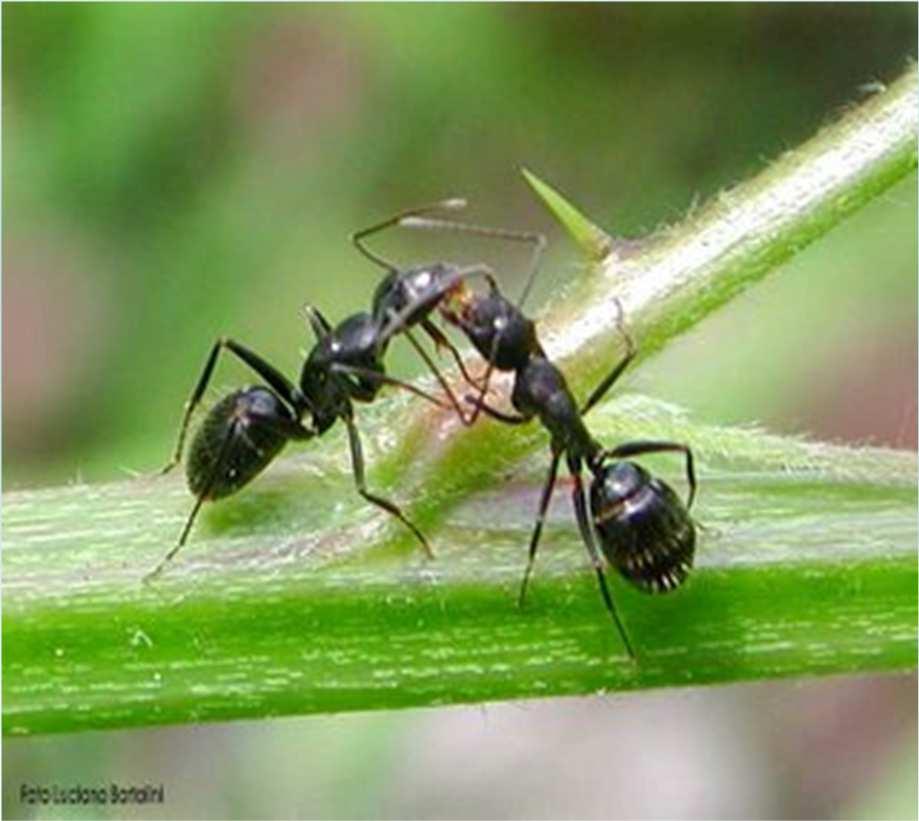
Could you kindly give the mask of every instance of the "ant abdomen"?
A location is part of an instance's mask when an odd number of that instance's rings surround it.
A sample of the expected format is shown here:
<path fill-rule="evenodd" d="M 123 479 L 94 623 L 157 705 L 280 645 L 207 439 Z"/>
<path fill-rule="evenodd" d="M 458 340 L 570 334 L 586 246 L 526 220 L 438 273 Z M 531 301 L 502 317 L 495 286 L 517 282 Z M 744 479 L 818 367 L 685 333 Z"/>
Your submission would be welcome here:
<path fill-rule="evenodd" d="M 682 584 L 692 567 L 695 543 L 695 529 L 687 508 L 673 489 L 634 462 L 618 461 L 600 467 L 591 485 L 590 503 L 594 527 L 600 538 L 602 550 L 606 558 L 627 580 L 647 592 L 658 593 L 674 590 Z"/>
<path fill-rule="evenodd" d="M 280 399 L 268 387 L 256 386 L 232 392 L 212 407 L 196 432 L 191 443 L 186 464 L 186 472 L 189 489 L 198 498 L 213 500 L 231 495 L 249 482 L 262 471 L 283 448 L 289 437 L 283 430 L 284 422 L 294 424 L 294 417 Z"/>

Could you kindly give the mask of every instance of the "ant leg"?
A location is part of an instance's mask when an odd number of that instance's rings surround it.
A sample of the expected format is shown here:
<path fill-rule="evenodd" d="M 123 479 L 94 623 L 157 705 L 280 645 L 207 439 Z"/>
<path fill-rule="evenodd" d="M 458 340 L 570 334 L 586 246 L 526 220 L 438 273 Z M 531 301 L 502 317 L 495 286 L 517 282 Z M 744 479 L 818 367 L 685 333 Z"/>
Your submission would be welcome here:
<path fill-rule="evenodd" d="M 469 426 L 475 421 L 475 411 L 470 421 L 465 417 L 463 410 L 455 395 L 447 382 L 433 361 L 408 328 L 404 333 L 419 355 L 428 366 L 447 395 L 462 424 Z"/>
<path fill-rule="evenodd" d="M 615 366 L 613 370 L 597 387 L 592 393 L 581 409 L 580 414 L 585 415 L 608 391 L 623 373 L 635 356 L 637 351 L 634 341 L 624 325 L 621 302 L 616 297 L 615 302 L 617 309 L 617 328 L 625 340 L 626 348 L 626 353 L 622 360 Z"/>
<path fill-rule="evenodd" d="M 532 243 L 534 247 L 525 285 L 518 301 L 518 308 L 521 308 L 529 293 L 539 267 L 542 255 L 547 245 L 546 237 L 540 233 L 519 231 L 468 224 L 433 218 L 424 218 L 413 215 L 406 215 L 399 223 L 404 227 L 461 232 L 487 237 L 521 242 Z"/>
<path fill-rule="evenodd" d="M 603 563 L 596 545 L 588 516 L 586 500 L 580 470 L 569 462 L 569 467 L 574 481 L 573 498 L 577 521 L 584 542 L 586 546 L 597 577 L 601 593 L 606 607 L 618 629 L 630 658 L 635 659 L 635 653 L 625 628 L 618 614 L 603 571 Z"/>
<path fill-rule="evenodd" d="M 453 352 L 467 381 L 480 390 L 477 399 L 467 396 L 466 400 L 475 406 L 470 418 L 465 417 L 459 404 L 453 392 L 435 365 L 412 335 L 407 327 L 404 332 L 419 354 L 433 372 L 450 399 L 463 425 L 473 426 L 484 406 L 484 399 L 494 368 L 494 362 L 501 337 L 500 331 L 494 338 L 485 373 L 481 381 L 474 380 L 466 373 L 458 353 L 451 344 L 450 348 Z M 440 335 L 440 331 L 434 325 L 430 326 Z"/>
<path fill-rule="evenodd" d="M 662 441 L 634 441 L 626 443 L 608 451 L 602 451 L 600 459 L 609 456 L 615 458 L 628 457 L 660 452 L 682 452 L 685 457 L 685 467 L 689 491 L 686 506 L 688 511 L 691 507 L 696 493 L 697 484 L 695 476 L 693 455 L 691 449 L 686 445 L 678 443 Z"/>
<path fill-rule="evenodd" d="M 479 410 L 488 416 L 504 423 L 516 425 L 523 424 L 529 421 L 533 417 L 516 414 L 508 414 L 494 408 L 477 398 L 466 394 L 464 398 L 467 403 L 477 406 Z"/>
<path fill-rule="evenodd" d="M 363 453 L 359 433 L 353 419 L 348 415 L 344 415 L 343 418 L 348 428 L 349 441 L 351 453 L 354 478 L 359 493 L 368 501 L 380 507 L 396 517 L 418 538 L 428 558 L 434 558 L 433 552 L 429 544 L 421 532 L 412 522 L 407 519 L 398 506 L 388 500 L 373 494 L 366 489 Z"/>
<path fill-rule="evenodd" d="M 174 547 L 169 551 L 155 568 L 143 577 L 142 581 L 145 585 L 151 582 L 164 570 L 166 566 L 178 552 L 185 543 L 191 528 L 204 501 L 203 495 L 196 498 L 195 503 L 182 531 L 178 541 Z"/>
<path fill-rule="evenodd" d="M 541 259 L 547 245 L 548 244 L 543 234 L 534 234 L 533 236 L 535 243 L 525 284 L 517 303 L 517 308 L 521 309 L 529 294 L 534 283 L 541 263 Z"/>
<path fill-rule="evenodd" d="M 470 374 L 466 369 L 464 361 L 456 348 L 452 343 L 436 325 L 425 317 L 420 323 L 422 328 L 433 341 L 438 350 L 443 347 L 449 350 L 461 374 L 465 381 L 476 388 L 480 387 L 481 382 Z"/>
<path fill-rule="evenodd" d="M 461 198 L 450 198 L 426 205 L 402 211 L 393 216 L 371 226 L 355 232 L 351 235 L 351 240 L 361 254 L 377 265 L 389 271 L 394 272 L 398 270 L 397 266 L 368 250 L 363 242 L 364 238 L 400 223 L 403 219 L 437 210 L 454 210 L 466 207 L 466 201 Z"/>
<path fill-rule="evenodd" d="M 488 359 L 488 364 L 482 382 L 481 382 L 478 396 L 472 403 L 475 407 L 473 413 L 468 422 L 470 426 L 476 421 L 481 411 L 485 409 L 486 405 L 484 398 L 487 392 L 491 376 L 494 370 L 498 347 L 502 336 L 501 331 L 498 331 L 493 338 L 492 344 Z M 504 421 L 508 422 L 515 417 L 504 414 Z M 495 416 L 495 412 L 490 415 Z M 522 421 L 525 417 L 520 417 Z"/>
<path fill-rule="evenodd" d="M 544 520 L 555 485 L 561 452 L 553 452 L 550 468 L 542 490 L 537 516 L 529 547 L 529 556 L 518 597 L 518 607 L 523 607 L 528 584 L 534 565 L 538 544 L 543 526 Z"/>
<path fill-rule="evenodd" d="M 174 547 L 170 549 L 154 569 L 144 576 L 142 580 L 144 584 L 149 583 L 160 574 L 167 565 L 184 545 L 199 511 L 208 494 L 219 476 L 224 466 L 224 461 L 229 450 L 230 445 L 239 428 L 239 422 L 234 422 L 229 428 L 222 444 L 210 476 L 207 482 L 198 496 Z"/>
<path fill-rule="evenodd" d="M 339 363 L 335 363 L 330 366 L 330 372 L 346 376 L 352 376 L 383 384 L 392 385 L 406 390 L 434 404 L 443 409 L 450 409 L 450 406 L 446 404 L 436 397 L 410 383 L 399 380 L 377 371 Z M 353 383 L 348 382 L 350 394 L 354 397 L 354 392 L 361 392 Z"/>
<path fill-rule="evenodd" d="M 266 361 L 249 349 L 227 337 L 220 337 L 215 343 L 209 355 L 197 384 L 185 405 L 185 410 L 180 427 L 175 450 L 172 459 L 159 473 L 164 474 L 173 469 L 180 461 L 188 428 L 193 412 L 203 396 L 212 375 L 221 349 L 225 348 L 234 354 L 266 381 L 295 412 L 299 412 L 306 400 L 287 378 Z"/>

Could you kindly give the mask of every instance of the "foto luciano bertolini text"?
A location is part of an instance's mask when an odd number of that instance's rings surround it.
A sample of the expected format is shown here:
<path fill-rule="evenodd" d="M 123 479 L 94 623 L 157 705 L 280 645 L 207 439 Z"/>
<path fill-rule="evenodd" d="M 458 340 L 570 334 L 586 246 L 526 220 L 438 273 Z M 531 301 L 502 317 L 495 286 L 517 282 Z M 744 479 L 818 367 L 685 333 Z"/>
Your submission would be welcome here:
<path fill-rule="evenodd" d="M 124 785 L 115 783 L 89 786 L 78 784 L 58 784 L 42 785 L 21 783 L 19 792 L 20 802 L 34 805 L 100 805 L 149 804 L 163 804 L 165 799 L 165 790 L 163 784 Z"/>

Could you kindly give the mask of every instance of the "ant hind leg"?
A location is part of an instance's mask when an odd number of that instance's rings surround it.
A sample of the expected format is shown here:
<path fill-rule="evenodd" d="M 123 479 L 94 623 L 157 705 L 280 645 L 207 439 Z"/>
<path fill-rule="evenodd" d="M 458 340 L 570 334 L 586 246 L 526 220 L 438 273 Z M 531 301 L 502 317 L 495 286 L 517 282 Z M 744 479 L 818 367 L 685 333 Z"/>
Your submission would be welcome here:
<path fill-rule="evenodd" d="M 367 490 L 366 486 L 364 461 L 359 433 L 353 419 L 349 416 L 342 417 L 347 424 L 352 460 L 353 474 L 358 491 L 366 500 L 390 513 L 401 521 L 416 537 L 421 543 L 428 558 L 435 558 L 432 549 L 422 533 L 402 512 L 396 504 Z"/>
<path fill-rule="evenodd" d="M 224 462 L 229 451 L 231 443 L 239 430 L 239 423 L 234 422 L 229 428 L 222 443 L 209 478 L 199 494 L 180 534 L 178 541 L 166 554 L 153 570 L 146 574 L 143 578 L 144 585 L 152 582 L 165 568 L 186 542 L 194 522 L 202 505 L 224 468 Z"/>
<path fill-rule="evenodd" d="M 603 569 L 603 561 L 599 553 L 589 519 L 587 505 L 581 475 L 579 469 L 572 469 L 571 473 L 574 480 L 573 499 L 578 525 L 597 577 L 602 597 L 606 607 L 618 630 L 630 658 L 635 659 L 635 652 L 625 627 L 619 615 L 609 589 Z M 574 467 L 569 463 L 569 468 Z"/>
<path fill-rule="evenodd" d="M 534 566 L 539 541 L 545 518 L 555 485 L 561 452 L 553 452 L 550 468 L 542 490 L 537 516 L 530 542 L 528 560 L 518 596 L 518 607 L 523 607 L 529 580 Z"/>

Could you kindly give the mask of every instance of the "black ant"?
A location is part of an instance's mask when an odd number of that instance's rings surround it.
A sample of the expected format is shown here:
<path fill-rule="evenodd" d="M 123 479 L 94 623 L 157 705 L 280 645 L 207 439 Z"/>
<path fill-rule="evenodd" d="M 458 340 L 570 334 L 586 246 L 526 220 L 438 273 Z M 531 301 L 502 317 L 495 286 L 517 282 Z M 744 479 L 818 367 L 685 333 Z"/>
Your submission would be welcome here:
<path fill-rule="evenodd" d="M 536 336 L 535 325 L 492 284 L 489 294 L 480 294 L 459 283 L 439 308 L 444 319 L 464 332 L 491 368 L 513 372 L 515 381 L 510 400 L 518 414 L 503 413 L 483 401 L 485 385 L 479 397 L 466 396 L 466 400 L 491 417 L 509 424 L 523 424 L 536 416 L 551 435 L 551 464 L 541 495 L 536 522 L 529 545 L 529 556 L 518 600 L 522 607 L 562 455 L 574 480 L 573 499 L 579 529 L 598 578 L 601 594 L 631 657 L 636 656 L 608 588 L 600 554 L 628 580 L 646 592 L 666 592 L 680 586 L 691 568 L 695 544 L 695 527 L 689 513 L 696 489 L 692 452 L 685 444 L 661 441 L 635 441 L 607 450 L 592 438 L 582 418 L 608 392 L 636 355 L 635 344 L 622 323 L 622 308 L 617 299 L 617 326 L 627 345 L 625 356 L 579 408 L 560 370 L 547 357 Z M 684 453 L 689 492 L 685 506 L 669 486 L 627 458 L 661 451 L 675 451 Z M 587 502 L 581 473 L 585 464 L 593 476 Z M 425 227 L 437 227 L 428 219 Z"/>
<path fill-rule="evenodd" d="M 318 310 L 307 306 L 306 313 L 317 341 L 304 363 L 298 387 L 253 351 L 232 339 L 220 338 L 213 346 L 197 384 L 186 406 L 174 455 L 162 472 L 168 472 L 180 462 L 190 420 L 208 385 L 221 350 L 225 349 L 236 355 L 267 383 L 234 391 L 212 406 L 191 442 L 186 467 L 188 486 L 197 499 L 176 544 L 145 579 L 156 577 L 184 544 L 203 501 L 231 496 L 258 475 L 290 440 L 306 440 L 322 434 L 340 418 L 347 425 L 355 483 L 361 496 L 397 517 L 418 538 L 428 555 L 433 555 L 424 536 L 395 503 L 372 493 L 366 488 L 362 447 L 353 412 L 353 400 L 371 402 L 384 384 L 399 386 L 445 409 L 444 403 L 419 388 L 386 375 L 376 347 L 379 326 L 369 313 L 356 313 L 333 328 Z M 301 420 L 308 414 L 310 421 L 306 426 Z"/>
<path fill-rule="evenodd" d="M 386 375 L 383 360 L 390 339 L 397 333 L 404 333 L 441 384 L 462 421 L 471 425 L 477 413 L 467 419 L 445 379 L 409 330 L 419 323 L 439 347 L 446 346 L 463 367 L 458 352 L 428 317 L 444 296 L 473 276 L 482 276 L 496 289 L 491 269 L 483 265 L 461 268 L 444 262 L 402 270 L 369 251 L 362 243 L 363 238 L 413 217 L 436 209 L 464 207 L 464 200 L 452 199 L 403 212 L 352 235 L 352 241 L 365 256 L 390 271 L 374 294 L 373 313 L 358 312 L 332 328 L 317 308 L 305 308 L 317 342 L 304 363 L 298 387 L 256 353 L 232 339 L 220 338 L 214 345 L 185 410 L 173 458 L 162 471 L 167 473 L 180 462 L 191 416 L 205 393 L 221 349 L 229 350 L 255 371 L 267 384 L 234 391 L 212 406 L 192 441 L 186 468 L 188 483 L 196 501 L 177 542 L 146 579 L 155 577 L 183 546 L 203 501 L 231 496 L 259 474 L 291 440 L 305 440 L 323 434 L 340 418 L 347 424 L 354 476 L 359 494 L 401 520 L 418 538 L 429 557 L 434 556 L 425 537 L 393 502 L 367 491 L 361 442 L 353 416 L 353 401 L 373 402 L 383 384 L 399 386 L 445 409 L 445 403 L 419 388 Z M 543 243 L 540 236 L 462 225 L 463 230 L 536 243 L 535 263 Z M 301 419 L 310 415 L 311 423 L 305 427 Z M 476 382 L 462 369 L 469 383 Z"/>

